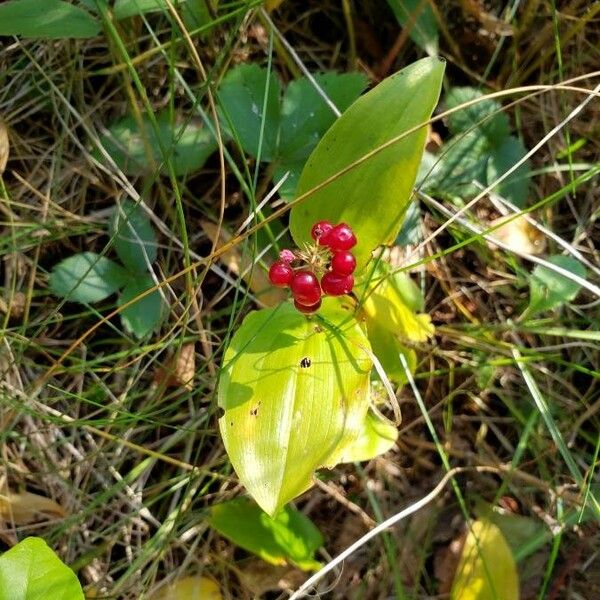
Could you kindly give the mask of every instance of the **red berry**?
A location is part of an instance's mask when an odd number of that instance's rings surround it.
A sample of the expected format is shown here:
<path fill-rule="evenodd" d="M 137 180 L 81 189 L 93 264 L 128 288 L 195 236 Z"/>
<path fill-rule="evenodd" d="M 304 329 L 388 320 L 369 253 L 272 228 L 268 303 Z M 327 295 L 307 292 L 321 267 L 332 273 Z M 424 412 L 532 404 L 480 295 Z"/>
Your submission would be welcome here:
<path fill-rule="evenodd" d="M 320 243 L 330 247 L 335 252 L 345 250 L 349 250 L 356 245 L 357 240 L 351 228 L 346 223 L 341 223 L 336 226 L 330 231 L 322 237 Z"/>
<path fill-rule="evenodd" d="M 313 313 L 319 309 L 321 305 L 321 301 L 319 298 L 319 300 L 316 304 L 309 306 L 308 306 L 298 303 L 295 299 L 294 304 L 295 308 L 299 311 L 306 314 L 310 314 Z"/>
<path fill-rule="evenodd" d="M 331 268 L 334 273 L 338 275 L 351 275 L 354 271 L 356 267 L 356 258 L 348 251 L 340 251 L 335 253 L 331 261 Z"/>
<path fill-rule="evenodd" d="M 328 272 L 322 277 L 321 284 L 324 293 L 331 296 L 340 296 L 351 292 L 354 284 L 354 279 L 352 275 L 342 275 L 332 272 Z"/>
<path fill-rule="evenodd" d="M 311 235 L 314 240 L 318 242 L 321 238 L 327 234 L 333 229 L 333 225 L 328 221 L 324 220 L 318 222 L 314 224 L 311 230 Z"/>
<path fill-rule="evenodd" d="M 295 254 L 290 250 L 288 249 L 284 249 L 280 251 L 279 256 L 280 261 L 281 261 L 285 263 L 290 263 L 294 261 L 296 257 L 295 258 Z"/>
<path fill-rule="evenodd" d="M 305 306 L 313 306 L 319 302 L 321 295 L 321 291 L 317 277 L 315 276 L 313 272 L 306 270 L 295 272 L 291 285 L 291 289 L 296 302 Z"/>
<path fill-rule="evenodd" d="M 287 287 L 292 282 L 294 274 L 290 265 L 282 261 L 277 261 L 272 264 L 269 270 L 269 278 L 272 284 L 278 287 Z"/>

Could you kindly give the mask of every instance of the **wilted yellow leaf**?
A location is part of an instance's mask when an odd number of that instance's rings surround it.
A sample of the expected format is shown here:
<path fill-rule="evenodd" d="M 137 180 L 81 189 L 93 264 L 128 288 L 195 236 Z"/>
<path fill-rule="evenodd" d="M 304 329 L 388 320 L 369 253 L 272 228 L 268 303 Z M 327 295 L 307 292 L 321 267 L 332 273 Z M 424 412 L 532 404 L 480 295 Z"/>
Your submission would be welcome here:
<path fill-rule="evenodd" d="M 451 600 L 519 600 L 519 581 L 515 561 L 511 551 L 499 528 L 495 525 L 487 521 L 473 521 L 471 529 L 467 535 L 454 580 L 450 596 Z"/>
<path fill-rule="evenodd" d="M 8 131 L 6 126 L 0 119 L 0 175 L 2 175 L 5 169 L 8 160 L 9 154 L 9 144 Z"/>
<path fill-rule="evenodd" d="M 61 506 L 54 501 L 43 496 L 27 492 L 16 493 L 0 494 L 0 519 L 12 522 L 18 525 L 23 525 L 52 519 L 63 518 L 68 514 Z"/>
<path fill-rule="evenodd" d="M 206 577 L 190 576 L 176 580 L 173 584 L 161 587 L 157 592 L 151 595 L 150 600 L 222 600 L 219 587 L 215 581 Z"/>
<path fill-rule="evenodd" d="M 235 247 L 219 256 L 219 260 L 224 264 L 233 272 L 241 276 L 264 306 L 268 307 L 277 305 L 288 296 L 286 292 L 280 288 L 276 288 L 270 283 L 267 273 L 257 265 L 252 266 L 252 260 L 248 255 L 244 256 Z M 215 240 L 219 231 L 217 226 L 213 223 L 208 221 L 202 221 L 201 226 L 213 243 Z M 219 246 L 230 240 L 232 236 L 221 228 L 219 239 Z"/>

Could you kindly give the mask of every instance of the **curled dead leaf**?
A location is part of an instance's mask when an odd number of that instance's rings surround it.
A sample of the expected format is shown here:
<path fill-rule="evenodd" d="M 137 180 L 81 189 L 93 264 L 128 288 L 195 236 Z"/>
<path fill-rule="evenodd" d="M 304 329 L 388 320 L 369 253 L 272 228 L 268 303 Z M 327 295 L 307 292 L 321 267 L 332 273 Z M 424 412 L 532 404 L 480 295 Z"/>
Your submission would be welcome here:
<path fill-rule="evenodd" d="M 499 241 L 504 243 L 512 250 L 516 252 L 538 255 L 543 253 L 545 249 L 545 237 L 541 232 L 528 222 L 524 215 L 515 218 L 514 216 L 502 217 L 494 220 L 490 225 L 493 227 L 502 224 L 499 228 L 494 230 L 491 235 Z M 497 248 L 492 241 L 488 244 L 493 249 Z"/>
<path fill-rule="evenodd" d="M 26 303 L 26 297 L 24 293 L 20 292 L 16 292 L 8 298 L 8 302 L 0 297 L 0 312 L 7 314 L 12 318 L 18 318 L 23 315 Z"/>
<path fill-rule="evenodd" d="M 46 497 L 40 495 L 27 492 L 19 493 L 9 493 L 5 494 L 0 494 L 0 518 L 18 525 L 24 525 L 47 520 L 64 518 L 67 514 L 65 510 L 56 502 Z"/>
<path fill-rule="evenodd" d="M 268 307 L 277 305 L 287 297 L 286 292 L 280 288 L 276 288 L 270 283 L 267 273 L 257 265 L 253 265 L 251 258 L 247 255 L 242 255 L 237 248 L 232 248 L 220 256 L 219 260 L 229 269 L 244 280 L 252 291 L 264 306 Z M 230 234 L 221 228 L 220 233 L 218 227 L 214 223 L 207 221 L 202 221 L 201 226 L 210 239 L 214 243 L 219 234 L 219 240 L 218 245 L 220 246 L 228 242 L 232 237 Z"/>
<path fill-rule="evenodd" d="M 183 345 L 169 361 L 167 367 L 163 369 L 161 368 L 156 377 L 159 382 L 163 382 L 166 387 L 180 387 L 189 391 L 193 391 L 193 381 L 195 373 L 195 343 L 182 344 Z"/>

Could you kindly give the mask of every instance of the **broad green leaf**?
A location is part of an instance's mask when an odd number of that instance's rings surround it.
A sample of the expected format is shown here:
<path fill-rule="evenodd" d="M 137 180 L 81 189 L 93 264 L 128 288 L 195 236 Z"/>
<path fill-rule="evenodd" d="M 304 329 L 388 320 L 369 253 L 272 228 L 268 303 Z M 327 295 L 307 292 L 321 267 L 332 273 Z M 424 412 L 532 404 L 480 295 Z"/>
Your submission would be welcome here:
<path fill-rule="evenodd" d="M 0 556 L 0 600 L 84 600 L 84 596 L 80 585 L 75 573 L 60 560 L 43 539 L 35 537 L 28 537 Z"/>
<path fill-rule="evenodd" d="M 181 5 L 181 14 L 186 28 L 190 31 L 203 27 L 211 23 L 212 19 L 208 6 L 208 3 L 214 0 L 188 0 Z"/>
<path fill-rule="evenodd" d="M 487 99 L 462 109 L 448 117 L 449 130 L 457 134 L 446 143 L 439 155 L 439 162 L 429 169 L 431 158 L 427 157 L 428 165 L 422 165 L 420 176 L 425 189 L 444 195 L 457 196 L 463 198 L 474 196 L 483 188 L 493 183 L 526 154 L 526 149 L 519 139 L 509 134 L 510 129 L 508 117 L 502 110 L 502 106 L 496 101 Z M 529 165 L 525 163 L 505 180 L 495 187 L 494 191 L 520 207 L 524 206 L 528 195 L 530 174 Z M 445 98 L 445 102 L 448 108 L 458 107 L 471 100 L 484 97 L 482 92 L 471 87 L 451 88 Z"/>
<path fill-rule="evenodd" d="M 256 503 L 247 498 L 238 498 L 231 501 L 219 504 L 211 508 L 208 518 L 210 525 L 235 544 L 275 565 L 293 564 L 304 570 L 316 570 L 322 565 L 313 558 L 317 549 L 323 545 L 323 537 L 311 520 L 299 511 L 289 506 L 285 507 L 273 517 L 261 510 Z"/>
<path fill-rule="evenodd" d="M 437 103 L 444 69 L 444 62 L 436 58 L 428 58 L 418 61 L 385 80 L 354 102 L 326 133 L 308 159 L 301 176 L 298 188 L 298 196 L 311 192 L 303 201 L 292 208 L 290 215 L 290 227 L 293 238 L 300 247 L 311 242 L 310 229 L 317 220 L 325 219 L 335 222 L 347 222 L 354 230 L 359 242 L 354 249 L 359 271 L 366 264 L 377 246 L 394 241 L 400 228 L 411 196 L 427 133 L 425 125 Z M 423 126 L 383 149 L 384 144 L 422 124 Z"/>
<path fill-rule="evenodd" d="M 499 143 L 510 134 L 510 128 L 508 116 L 502 110 L 502 105 L 495 100 L 485 99 L 463 108 L 447 117 L 448 127 L 453 134 L 464 133 L 474 128 L 480 130 L 482 134 L 494 143 Z M 483 92 L 471 87 L 456 87 L 450 89 L 445 96 L 444 103 L 448 109 L 456 108 L 468 102 L 484 96 Z"/>
<path fill-rule="evenodd" d="M 413 244 L 417 244 L 421 239 L 421 213 L 419 205 L 416 201 L 409 204 L 404 221 L 396 240 L 396 245 L 402 246 L 404 247 Z"/>
<path fill-rule="evenodd" d="M 370 460 L 390 450 L 394 445 L 398 437 L 398 429 L 390 423 L 384 421 L 370 409 L 365 416 L 363 426 L 356 440 L 345 447 L 342 452 L 340 462 L 347 463 L 345 462 L 365 461 Z"/>
<path fill-rule="evenodd" d="M 528 315 L 538 312 L 554 309 L 575 299 L 581 286 L 570 279 L 542 265 L 537 265 L 530 276 L 530 301 L 527 311 Z M 586 270 L 579 261 L 569 256 L 555 255 L 546 259 L 551 263 L 584 279 L 587 274 Z"/>
<path fill-rule="evenodd" d="M 188 576 L 176 580 L 166 586 L 163 586 L 149 597 L 149 600 L 222 600 L 222 596 L 218 584 L 210 578 L 197 576 Z"/>
<path fill-rule="evenodd" d="M 414 372 L 417 366 L 417 355 L 415 350 L 407 347 L 394 332 L 387 328 L 379 320 L 367 320 L 368 326 L 368 336 L 374 353 L 380 362 L 388 378 L 393 381 L 402 384 L 408 383 L 407 377 L 400 358 L 400 353 L 404 356 L 411 372 Z"/>
<path fill-rule="evenodd" d="M 372 365 L 369 356 L 369 343 L 347 304 L 335 298 L 325 298 L 321 309 L 315 316 L 308 318 L 286 302 L 275 308 L 250 313 L 235 334 L 224 356 L 218 392 L 219 406 L 225 411 L 219 423 L 226 450 L 239 478 L 259 506 L 272 516 L 288 502 L 311 487 L 314 470 L 324 466 L 334 466 L 331 461 L 339 446 L 348 443 L 358 435 L 368 408 L 369 376 Z"/>
<path fill-rule="evenodd" d="M 279 190 L 279 195 L 286 200 L 293 200 L 302 170 L 308 157 L 326 131 L 336 119 L 335 115 L 307 78 L 300 78 L 291 82 L 286 89 L 282 104 L 281 126 L 279 139 L 278 158 L 275 162 L 273 181 L 275 183 L 289 170 L 289 176 Z M 315 79 L 330 99 L 341 112 L 345 111 L 367 86 L 367 80 L 362 74 L 354 73 L 342 74 L 334 73 L 316 74 Z"/>
<path fill-rule="evenodd" d="M 498 527 L 490 522 L 482 521 L 474 521 L 471 525 L 471 529 L 467 535 L 451 590 L 450 600 L 519 600 L 519 583 L 515 560 L 507 543 Z"/>
<path fill-rule="evenodd" d="M 76 38 L 88 38 L 97 35 L 101 28 L 99 23 L 92 15 L 82 8 L 61 0 L 13 0 L 0 4 L 0 35 L 18 35 L 29 38 L 55 39 Z"/>
<path fill-rule="evenodd" d="M 160 291 L 156 290 L 124 309 L 120 314 L 124 329 L 138 338 L 144 338 L 155 330 L 160 324 L 164 315 L 164 303 Z M 149 274 L 137 274 L 131 276 L 131 280 L 123 290 L 119 298 L 119 306 L 123 306 L 128 302 L 155 285 Z"/>
<path fill-rule="evenodd" d="M 521 140 L 513 136 L 509 136 L 500 143 L 492 148 L 487 165 L 487 183 L 492 184 L 515 164 L 526 155 L 527 151 Z M 524 207 L 528 198 L 530 171 L 527 161 L 504 181 L 494 188 L 494 192 L 504 197 L 520 208 Z"/>
<path fill-rule="evenodd" d="M 142 128 L 132 116 L 127 116 L 115 122 L 108 127 L 108 133 L 101 137 L 101 143 L 118 167 L 126 174 L 136 176 L 145 173 L 153 173 L 160 168 L 161 173 L 168 173 L 167 161 L 170 160 L 176 176 L 182 176 L 198 170 L 203 166 L 207 159 L 217 148 L 217 144 L 212 134 L 196 119 L 186 121 L 178 115 L 173 121 L 167 111 L 156 114 L 157 126 L 157 133 L 154 129 L 148 115 L 142 115 Z M 92 153 L 95 158 L 101 162 L 105 160 L 99 150 L 95 149 Z"/>
<path fill-rule="evenodd" d="M 239 141 L 243 150 L 254 157 L 258 157 L 259 144 L 262 130 L 262 142 L 260 156 L 261 161 L 273 161 L 277 155 L 278 138 L 280 119 L 280 84 L 277 74 L 254 64 L 243 64 L 230 70 L 219 87 L 218 96 L 220 111 L 225 128 L 231 130 L 232 137 Z M 266 108 L 264 115 L 265 95 L 267 95 Z"/>
<path fill-rule="evenodd" d="M 102 4 L 103 2 L 106 6 L 106 4 L 108 0 L 78 0 L 78 3 L 82 5 L 87 10 L 95 14 L 99 11 L 98 10 L 97 1 Z"/>
<path fill-rule="evenodd" d="M 438 52 L 438 33 L 436 19 L 428 0 L 388 0 L 388 3 L 395 15 L 399 23 L 404 27 L 410 27 L 410 36 L 413 41 L 430 56 L 435 56 Z"/>
<path fill-rule="evenodd" d="M 148 266 L 155 261 L 157 254 L 157 241 L 154 229 L 147 214 L 140 206 L 129 200 L 125 200 L 115 206 L 109 228 L 115 250 L 124 265 L 131 271 L 135 273 L 144 273 L 148 270 Z"/>
<path fill-rule="evenodd" d="M 125 270 L 119 265 L 111 260 L 93 252 L 84 252 L 65 259 L 53 267 L 50 275 L 49 284 L 51 291 L 56 295 L 72 301 L 83 303 L 93 303 L 103 300 L 118 290 L 127 282 L 128 276 Z"/>
<path fill-rule="evenodd" d="M 336 119 L 336 115 L 307 78 L 300 78 L 291 82 L 286 89 L 282 102 L 280 139 L 278 152 L 280 159 L 287 163 L 304 162 L 323 135 Z M 337 72 L 314 75 L 317 82 L 340 112 L 344 112 L 359 96 L 366 86 L 367 81 L 363 74 L 356 73 L 338 74 Z"/>
<path fill-rule="evenodd" d="M 288 202 L 294 198 L 302 170 L 304 166 L 304 160 L 294 163 L 278 162 L 274 163 L 273 183 L 276 184 L 288 173 L 287 178 L 278 190 L 279 196 Z"/>
<path fill-rule="evenodd" d="M 422 310 L 422 296 L 416 286 L 405 273 L 398 273 L 385 276 L 385 269 L 380 269 L 383 279 L 373 279 L 364 293 L 362 306 L 369 338 L 373 351 L 381 363 L 389 378 L 402 383 L 406 383 L 406 374 L 398 354 L 404 355 L 411 371 L 415 370 L 417 361 L 416 352 L 406 345 L 424 342 L 434 334 L 434 328 L 428 314 L 417 314 L 415 310 Z"/>
<path fill-rule="evenodd" d="M 467 133 L 458 135 L 450 139 L 440 151 L 439 160 L 424 182 L 425 189 L 433 190 L 445 196 L 456 196 L 464 198 L 476 195 L 482 189 L 473 182 L 478 182 L 482 185 L 486 185 L 490 149 L 487 139 L 477 129 Z"/>

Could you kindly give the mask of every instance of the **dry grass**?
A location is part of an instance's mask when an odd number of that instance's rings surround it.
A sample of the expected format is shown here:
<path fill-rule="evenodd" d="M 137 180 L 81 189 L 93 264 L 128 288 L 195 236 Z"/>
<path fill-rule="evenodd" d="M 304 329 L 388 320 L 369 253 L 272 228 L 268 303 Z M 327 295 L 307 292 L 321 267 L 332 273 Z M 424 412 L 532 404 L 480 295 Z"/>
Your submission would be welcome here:
<path fill-rule="evenodd" d="M 224 267 L 190 269 L 163 289 L 170 301 L 170 314 L 159 334 L 143 344 L 128 337 L 115 316 L 76 344 L 115 304 L 111 299 L 91 309 L 58 300 L 48 292 L 48 271 L 61 259 L 81 250 L 107 251 L 106 218 L 117 199 L 142 197 L 161 233 L 156 275 L 160 281 L 182 272 L 195 256 L 207 256 L 214 244 L 199 226 L 204 218 L 217 223 L 222 210 L 226 229 L 234 232 L 249 213 L 245 185 L 227 164 L 224 205 L 219 194 L 221 167 L 216 158 L 187 181 L 161 176 L 130 177 L 101 165 L 91 153 L 105 127 L 123 114 L 174 105 L 188 111 L 196 101 L 210 115 L 207 92 L 191 53 L 164 16 L 117 26 L 119 38 L 53 42 L 4 39 L 0 54 L 0 116 L 9 131 L 9 161 L 0 183 L 0 347 L 1 493 L 27 491 L 53 499 L 67 514 L 18 523 L 6 515 L 0 528 L 4 548 L 27 535 L 43 535 L 97 597 L 139 599 L 162 580 L 204 571 L 219 581 L 224 598 L 252 598 L 263 577 L 273 588 L 261 597 L 279 597 L 278 579 L 293 590 L 303 579 L 294 569 L 270 570 L 222 539 L 202 521 L 206 508 L 243 492 L 226 458 L 216 427 L 215 391 L 221 353 L 237 323 L 254 306 L 243 283 Z M 575 304 L 536 322 L 519 323 L 516 318 L 527 302 L 527 263 L 512 253 L 490 248 L 479 236 L 458 247 L 471 233 L 458 222 L 410 252 L 438 334 L 433 342 L 420 348 L 420 363 L 415 377 L 425 414 L 408 385 L 399 394 L 404 417 L 397 448 L 367 464 L 337 468 L 297 503 L 325 533 L 327 553 L 335 556 L 374 524 L 429 492 L 450 466 L 487 466 L 488 470 L 461 473 L 436 501 L 350 558 L 326 598 L 440 598 L 451 572 L 452 544 L 480 499 L 531 518 L 544 531 L 564 529 L 521 562 L 524 597 L 591 599 L 600 597 L 600 535 L 596 520 L 577 525 L 571 514 L 592 483 L 597 485 L 599 411 L 598 298 L 583 290 Z M 510 37 L 503 37 L 495 2 L 484 13 L 479 2 L 434 2 L 447 29 L 440 44 L 449 61 L 448 82 L 458 85 L 486 83 L 494 89 L 560 81 L 588 74 L 578 85 L 590 89 L 598 82 L 600 5 L 576 0 L 556 6 L 545 0 L 528 3 L 517 12 Z M 310 70 L 359 68 L 374 79 L 415 59 L 419 53 L 410 40 L 401 40 L 384 1 L 355 4 L 351 29 L 339 2 L 285 2 L 272 19 Z M 532 215 L 598 266 L 598 179 L 569 187 L 575 177 L 592 172 L 600 157 L 600 122 L 597 100 L 534 155 L 533 203 L 563 189 L 566 193 Z M 232 64 L 249 61 L 265 62 L 269 33 L 258 12 L 240 11 L 194 43 L 211 82 L 218 81 Z M 582 96 L 566 91 L 532 95 L 509 109 L 528 148 L 582 101 Z M 166 386 L 174 355 L 195 343 L 194 388 Z M 274 67 L 285 80 L 294 77 L 299 67 L 281 46 L 275 45 Z M 469 219 L 484 226 L 499 214 L 486 197 L 472 209 Z M 424 216 L 423 239 L 446 222 L 447 217 L 431 207 Z M 558 449 L 544 417 L 549 418 L 564 441 L 569 459 Z M 122 40 L 139 80 L 135 81 L 118 49 L 116 39 Z M 549 409 L 545 416 L 533 400 L 537 389 Z M 582 138 L 586 144 L 573 155 L 564 149 Z M 546 240 L 549 253 L 559 251 L 554 241 Z M 264 194 L 268 178 L 252 191 Z"/>

